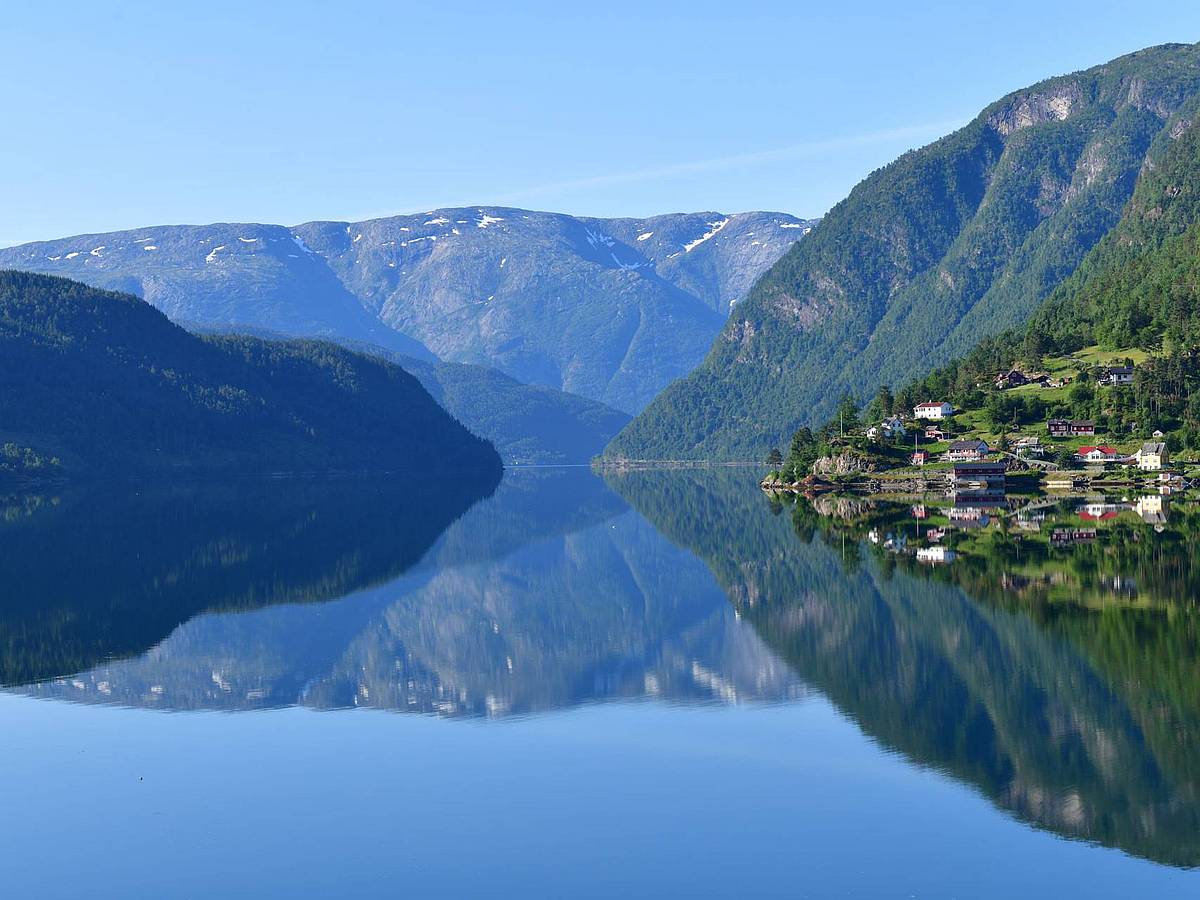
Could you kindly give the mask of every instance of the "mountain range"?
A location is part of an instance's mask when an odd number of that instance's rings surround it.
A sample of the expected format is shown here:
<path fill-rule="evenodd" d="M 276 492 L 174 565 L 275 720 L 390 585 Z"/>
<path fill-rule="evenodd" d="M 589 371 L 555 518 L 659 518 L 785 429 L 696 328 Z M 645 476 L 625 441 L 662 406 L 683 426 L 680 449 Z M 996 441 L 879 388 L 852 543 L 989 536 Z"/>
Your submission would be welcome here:
<path fill-rule="evenodd" d="M 864 398 L 880 386 L 918 376 L 989 336 L 1025 322 L 1119 220 L 1141 174 L 1151 170 L 1190 125 L 1200 94 L 1200 46 L 1173 44 L 1147 49 L 1082 72 L 1049 79 L 993 102 L 963 128 L 872 173 L 758 281 L 744 302 L 738 303 L 703 363 L 692 374 L 669 387 L 611 443 L 606 455 L 619 459 L 691 459 L 760 458 L 767 448 L 784 445 L 795 428 L 827 420 L 844 394 Z"/>
<path fill-rule="evenodd" d="M 672 380 L 688 373 L 701 359 L 732 308 L 755 282 L 813 223 L 778 212 L 668 214 L 645 219 L 596 219 L 499 207 L 469 207 L 354 222 L 312 222 L 294 227 L 254 224 L 150 227 L 41 242 L 0 250 L 0 267 L 60 275 L 99 287 L 136 294 L 184 325 L 258 328 L 295 336 L 310 336 L 372 344 L 419 359 L 487 366 L 522 382 L 577 394 L 631 414 L 639 411 Z"/>

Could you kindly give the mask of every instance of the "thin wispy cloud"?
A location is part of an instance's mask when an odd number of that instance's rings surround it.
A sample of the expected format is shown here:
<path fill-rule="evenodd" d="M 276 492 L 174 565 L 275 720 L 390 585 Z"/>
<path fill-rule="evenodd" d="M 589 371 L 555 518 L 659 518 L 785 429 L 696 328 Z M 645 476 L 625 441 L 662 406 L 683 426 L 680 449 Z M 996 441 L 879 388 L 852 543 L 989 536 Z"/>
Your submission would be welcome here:
<path fill-rule="evenodd" d="M 785 160 L 817 157 L 851 149 L 890 144 L 908 140 L 915 143 L 932 140 L 962 126 L 966 119 L 955 119 L 826 139 L 808 141 L 777 148 L 675 163 L 626 171 L 574 177 L 520 188 L 493 195 L 488 200 L 478 196 L 461 202 L 449 201 L 445 198 L 413 207 L 413 211 L 438 208 L 480 205 L 504 205 L 521 203 L 541 197 L 583 190 L 661 180 L 697 174 L 744 169 Z M 397 213 L 390 211 L 375 213 L 364 218 L 386 217 Z"/>
<path fill-rule="evenodd" d="M 506 195 L 503 199 L 510 202 L 527 197 L 573 190 L 642 182 L 710 172 L 743 169 L 778 161 L 816 156 L 859 147 L 893 143 L 907 139 L 924 140 L 939 136 L 962 125 L 961 119 L 872 132 L 858 135 L 804 142 L 780 148 L 679 163 L 623 172 L 574 178 L 521 189 Z"/>

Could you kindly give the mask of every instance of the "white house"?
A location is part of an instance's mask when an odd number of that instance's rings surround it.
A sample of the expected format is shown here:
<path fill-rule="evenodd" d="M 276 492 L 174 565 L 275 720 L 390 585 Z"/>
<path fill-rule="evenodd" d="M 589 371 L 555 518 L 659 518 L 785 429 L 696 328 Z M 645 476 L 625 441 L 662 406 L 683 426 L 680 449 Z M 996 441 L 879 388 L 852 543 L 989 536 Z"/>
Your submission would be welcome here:
<path fill-rule="evenodd" d="M 896 437 L 903 437 L 906 433 L 906 429 L 902 421 L 897 417 L 893 416 L 883 420 L 878 426 L 872 426 L 866 430 L 866 435 L 870 440 L 885 439 L 890 439 Z"/>
<path fill-rule="evenodd" d="M 1103 385 L 1115 386 L 1132 384 L 1134 379 L 1134 371 L 1133 367 L 1127 366 L 1116 366 L 1106 368 L 1100 376 L 1099 383 Z"/>
<path fill-rule="evenodd" d="M 954 408 L 947 402 L 923 402 L 914 407 L 914 415 L 916 419 L 941 420 L 954 414 Z"/>
<path fill-rule="evenodd" d="M 1042 446 L 1037 436 L 1024 436 L 1019 438 L 1014 442 L 1013 446 L 1016 456 L 1028 458 L 1042 458 L 1045 454 L 1045 447 Z"/>
<path fill-rule="evenodd" d="M 1096 463 L 1117 462 L 1121 457 L 1119 451 L 1109 446 L 1083 446 L 1076 452 L 1077 457 L 1087 462 Z"/>
<path fill-rule="evenodd" d="M 955 551 L 943 546 L 934 546 L 936 547 L 918 548 L 916 552 L 916 557 L 919 561 L 934 564 L 951 563 L 956 557 Z"/>
<path fill-rule="evenodd" d="M 1139 469 L 1149 471 L 1157 471 L 1169 464 L 1168 452 L 1164 442 L 1158 441 L 1144 443 L 1134 456 Z"/>

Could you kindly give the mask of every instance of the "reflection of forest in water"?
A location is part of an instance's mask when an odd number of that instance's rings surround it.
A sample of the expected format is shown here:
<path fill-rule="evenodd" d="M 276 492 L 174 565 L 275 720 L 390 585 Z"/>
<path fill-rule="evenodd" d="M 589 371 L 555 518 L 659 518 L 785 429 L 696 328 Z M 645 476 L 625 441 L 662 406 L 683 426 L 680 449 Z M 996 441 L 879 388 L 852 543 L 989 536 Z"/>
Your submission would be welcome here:
<path fill-rule="evenodd" d="M 14 649 L 5 678 L 39 696 L 164 709 L 250 710 L 297 703 L 319 708 L 359 706 L 444 715 L 500 716 L 560 708 L 599 699 L 652 697 L 686 703 L 793 699 L 804 687 L 737 618 L 702 563 L 664 539 L 586 469 L 547 469 L 510 473 L 487 499 L 449 494 L 446 486 L 349 481 L 178 489 L 120 501 L 120 532 L 89 549 L 91 574 L 81 578 L 47 564 L 44 548 L 73 551 L 106 522 L 113 508 L 90 495 L 33 510 L 0 534 L 25 548 L 26 564 L 6 573 L 24 588 L 25 603 L 0 606 L 0 632 Z"/>
<path fill-rule="evenodd" d="M 807 502 L 770 501 L 757 490 L 753 478 L 737 472 L 629 473 L 609 475 L 609 484 L 666 534 L 704 559 L 742 616 L 807 683 L 824 693 L 874 738 L 914 759 L 975 785 L 997 805 L 1040 827 L 1174 864 L 1200 865 L 1200 673 L 1194 579 L 1196 512 L 1180 503 L 1172 505 L 1164 523 L 1125 513 L 1102 519 L 1094 539 L 1053 547 L 1049 537 L 1060 523 L 1082 522 L 1075 504 L 1049 510 L 1038 528 L 1017 532 L 1017 520 L 959 529 L 949 540 L 959 553 L 949 565 L 928 565 L 896 546 L 920 545 L 919 531 L 940 525 L 936 515 L 915 519 L 911 508 L 829 500 L 820 511 Z M 1137 583 L 1136 593 L 1108 590 L 1123 579 Z"/>
<path fill-rule="evenodd" d="M 1099 606 L 1114 602 L 1154 606 L 1175 605 L 1178 600 L 1196 595 L 1200 565 L 1195 539 L 1200 533 L 1200 507 L 1194 501 L 1155 493 L 1125 497 L 1033 498 L 990 507 L 965 503 L 901 503 L 830 496 L 813 498 L 775 498 L 775 502 L 790 504 L 798 532 L 822 531 L 874 545 L 888 562 L 911 570 L 913 561 L 935 568 L 933 575 L 969 588 L 976 597 L 1017 595 L 1031 605 L 1047 602 Z"/>
<path fill-rule="evenodd" d="M 441 486 L 417 479 L 254 479 L 198 484 L 115 485 L 60 495 L 15 496 L 0 500 L 0 583 L 6 587 L 0 601 L 0 682 L 23 683 L 77 671 L 100 661 L 145 652 L 181 623 L 205 611 L 247 611 L 277 605 L 326 601 L 356 588 L 392 578 L 417 563 L 448 525 L 497 486 L 494 475 Z"/>

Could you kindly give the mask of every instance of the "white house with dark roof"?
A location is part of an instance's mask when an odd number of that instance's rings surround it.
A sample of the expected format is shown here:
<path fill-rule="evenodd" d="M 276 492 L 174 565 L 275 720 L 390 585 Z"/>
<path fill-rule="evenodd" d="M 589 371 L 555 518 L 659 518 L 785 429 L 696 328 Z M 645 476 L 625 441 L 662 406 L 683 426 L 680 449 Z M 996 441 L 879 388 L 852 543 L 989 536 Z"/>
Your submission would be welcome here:
<path fill-rule="evenodd" d="M 897 417 L 893 416 L 883 420 L 879 425 L 868 428 L 865 433 L 869 440 L 888 439 L 896 437 L 903 437 L 907 432 L 903 422 Z"/>
<path fill-rule="evenodd" d="M 918 419 L 935 420 L 941 420 L 954 414 L 954 408 L 950 403 L 943 401 L 941 402 L 923 402 L 914 407 L 914 417 Z"/>
<path fill-rule="evenodd" d="M 1105 369 L 1100 376 L 1099 383 L 1102 385 L 1115 386 L 1132 384 L 1134 379 L 1134 369 L 1130 366 L 1113 366 Z"/>

